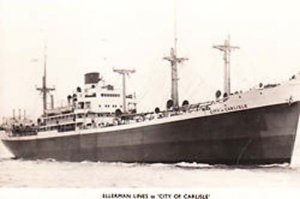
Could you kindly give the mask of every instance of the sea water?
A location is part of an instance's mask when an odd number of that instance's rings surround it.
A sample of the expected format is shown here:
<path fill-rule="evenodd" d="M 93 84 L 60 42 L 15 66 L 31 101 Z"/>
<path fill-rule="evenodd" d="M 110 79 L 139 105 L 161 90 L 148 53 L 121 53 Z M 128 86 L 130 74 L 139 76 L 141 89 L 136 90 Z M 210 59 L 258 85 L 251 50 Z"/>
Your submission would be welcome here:
<path fill-rule="evenodd" d="M 153 187 L 163 187 L 167 188 L 172 187 L 212 187 L 216 188 L 249 187 L 296 188 L 300 188 L 300 137 L 298 136 L 295 147 L 292 164 L 261 166 L 252 167 L 216 166 L 212 166 L 204 164 L 189 163 L 165 164 L 160 163 L 154 164 L 137 164 L 90 162 L 86 161 L 82 162 L 60 162 L 53 160 L 37 160 L 33 161 L 18 159 L 12 159 L 12 155 L 7 150 L 1 142 L 0 145 L 0 187 L 4 188 L 15 187 L 20 188 L 24 187 L 35 188 L 87 188 L 110 187 L 144 188 Z"/>

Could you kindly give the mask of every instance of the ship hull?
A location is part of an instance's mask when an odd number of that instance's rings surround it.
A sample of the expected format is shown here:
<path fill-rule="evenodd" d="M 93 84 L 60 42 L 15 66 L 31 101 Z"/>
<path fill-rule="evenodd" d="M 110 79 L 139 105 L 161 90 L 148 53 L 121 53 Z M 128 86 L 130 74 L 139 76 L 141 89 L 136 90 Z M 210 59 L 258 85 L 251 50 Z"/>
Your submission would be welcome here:
<path fill-rule="evenodd" d="M 281 163 L 290 163 L 293 151 L 298 123 L 299 111 L 299 101 L 292 104 L 287 103 L 283 104 L 208 116 L 158 124 L 114 131 L 112 132 L 97 133 L 96 128 L 94 133 L 55 137 L 43 139 L 21 140 L 3 140 L 4 143 L 15 156 L 16 158 L 33 159 L 42 159 L 51 158 L 61 161 L 86 161 L 124 162 L 163 163 L 192 162 L 214 164 L 243 165 L 253 165 Z"/>

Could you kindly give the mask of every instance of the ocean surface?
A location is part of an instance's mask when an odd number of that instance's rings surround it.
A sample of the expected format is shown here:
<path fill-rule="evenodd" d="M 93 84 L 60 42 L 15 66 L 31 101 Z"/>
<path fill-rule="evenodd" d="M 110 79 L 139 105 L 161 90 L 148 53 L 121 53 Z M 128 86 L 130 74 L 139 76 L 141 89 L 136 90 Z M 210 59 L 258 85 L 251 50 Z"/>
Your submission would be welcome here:
<path fill-rule="evenodd" d="M 276 165 L 249 167 L 210 166 L 210 165 L 188 163 L 168 164 L 135 164 L 113 163 L 90 162 L 86 161 L 77 163 L 63 162 L 58 162 L 54 160 L 39 160 L 33 161 L 12 159 L 12 155 L 7 150 L 0 141 L 0 187 L 3 188 L 29 188 L 99 188 L 103 187 L 114 188 L 122 187 L 129 188 L 153 188 L 157 187 L 168 188 L 172 187 L 189 188 L 201 187 L 228 188 L 260 187 L 265 188 L 271 187 L 286 188 L 300 188 L 300 139 L 298 135 L 291 165 Z"/>

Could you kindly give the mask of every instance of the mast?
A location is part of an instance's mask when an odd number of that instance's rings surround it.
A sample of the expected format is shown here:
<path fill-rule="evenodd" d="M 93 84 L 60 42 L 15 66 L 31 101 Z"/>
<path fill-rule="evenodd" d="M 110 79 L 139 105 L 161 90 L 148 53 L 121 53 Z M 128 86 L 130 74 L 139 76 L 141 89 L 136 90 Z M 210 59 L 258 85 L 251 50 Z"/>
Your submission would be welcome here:
<path fill-rule="evenodd" d="M 42 87 L 37 88 L 37 90 L 41 92 L 43 96 L 43 113 L 44 117 L 46 115 L 47 105 L 47 94 L 51 91 L 55 90 L 55 88 L 53 88 L 47 87 L 47 46 L 45 41 L 44 43 L 44 74 L 42 80 Z"/>
<path fill-rule="evenodd" d="M 179 107 L 179 103 L 178 84 L 178 76 L 177 63 L 180 63 L 189 59 L 185 58 L 181 58 L 177 57 L 177 44 L 178 40 L 177 35 L 177 28 L 176 9 L 176 0 L 174 0 L 174 48 L 171 48 L 170 52 L 170 56 L 162 58 L 165 60 L 169 61 L 171 65 L 171 98 L 174 104 L 174 107 Z"/>
<path fill-rule="evenodd" d="M 223 52 L 224 52 L 224 58 L 223 56 L 224 62 L 224 93 L 227 93 L 229 96 L 231 92 L 230 75 L 230 58 L 231 50 L 238 49 L 240 48 L 237 46 L 231 46 L 230 43 L 230 37 L 229 35 L 227 40 L 224 40 L 224 44 L 222 45 L 214 45 L 213 48 L 217 49 Z"/>
<path fill-rule="evenodd" d="M 126 105 L 126 75 L 130 75 L 128 74 L 136 72 L 135 71 L 133 68 L 132 70 L 126 69 L 113 69 L 113 73 L 114 72 L 118 73 L 122 75 L 122 83 L 123 99 L 123 112 L 125 113 L 127 112 Z"/>

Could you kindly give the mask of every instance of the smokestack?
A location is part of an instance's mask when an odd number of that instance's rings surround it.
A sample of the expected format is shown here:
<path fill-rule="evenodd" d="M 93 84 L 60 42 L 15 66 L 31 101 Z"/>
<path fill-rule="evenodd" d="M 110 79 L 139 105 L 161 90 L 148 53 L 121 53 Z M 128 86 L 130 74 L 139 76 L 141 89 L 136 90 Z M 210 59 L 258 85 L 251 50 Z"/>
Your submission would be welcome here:
<path fill-rule="evenodd" d="M 15 109 L 13 109 L 13 119 L 15 119 Z"/>
<path fill-rule="evenodd" d="M 54 96 L 52 95 L 50 95 L 51 99 L 51 109 L 54 109 Z"/>
<path fill-rule="evenodd" d="M 24 121 L 26 118 L 26 110 L 23 110 Z"/>

